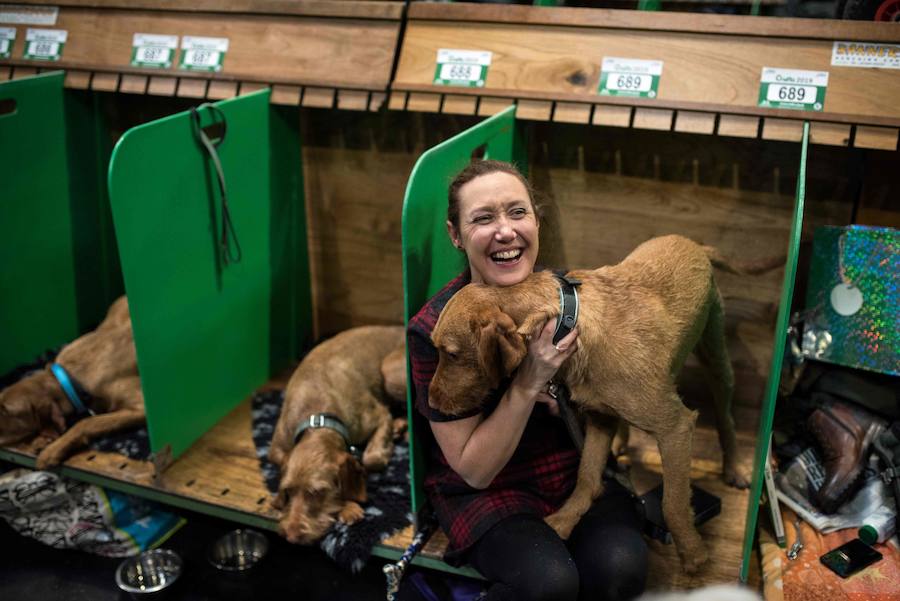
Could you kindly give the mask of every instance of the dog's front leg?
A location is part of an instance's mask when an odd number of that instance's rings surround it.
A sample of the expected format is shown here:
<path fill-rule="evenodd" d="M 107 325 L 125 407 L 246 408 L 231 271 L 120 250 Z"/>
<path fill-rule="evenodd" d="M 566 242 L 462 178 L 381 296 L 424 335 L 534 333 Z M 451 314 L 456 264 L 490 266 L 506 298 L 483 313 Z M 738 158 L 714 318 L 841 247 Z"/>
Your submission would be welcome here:
<path fill-rule="evenodd" d="M 693 434 L 697 413 L 686 408 L 676 394 L 671 401 L 678 403 L 677 416 L 667 431 L 656 433 L 663 468 L 663 495 L 662 506 L 664 519 L 671 532 L 685 572 L 689 574 L 695 573 L 709 559 L 706 547 L 694 525 L 694 515 L 691 502 L 690 476 Z"/>
<path fill-rule="evenodd" d="M 86 445 L 93 439 L 100 435 L 128 428 L 142 425 L 145 421 L 145 413 L 141 410 L 126 409 L 104 414 L 88 417 L 78 422 L 71 428 L 41 451 L 36 460 L 36 468 L 45 469 L 59 464 L 67 458 L 71 452 Z"/>
<path fill-rule="evenodd" d="M 378 423 L 375 431 L 369 439 L 362 457 L 362 465 L 369 471 L 381 471 L 387 466 L 393 451 L 394 425 L 392 417 L 388 409 L 382 405 L 377 405 Z"/>
<path fill-rule="evenodd" d="M 615 421 L 605 417 L 589 415 L 586 421 L 585 441 L 581 457 L 575 489 L 560 509 L 545 518 L 545 522 L 553 528 L 562 539 L 568 539 L 573 529 L 594 502 L 603 492 L 602 474 L 609 456 L 612 438 L 615 431 Z"/>

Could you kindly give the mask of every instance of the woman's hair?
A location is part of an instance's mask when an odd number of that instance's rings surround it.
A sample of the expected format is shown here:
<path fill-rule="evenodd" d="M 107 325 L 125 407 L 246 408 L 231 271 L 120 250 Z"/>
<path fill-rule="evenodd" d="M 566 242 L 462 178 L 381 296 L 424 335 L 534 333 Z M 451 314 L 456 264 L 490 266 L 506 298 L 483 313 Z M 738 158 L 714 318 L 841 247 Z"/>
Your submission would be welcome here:
<path fill-rule="evenodd" d="M 537 218 L 541 217 L 541 208 L 535 200 L 535 193 L 530 183 L 512 163 L 495 160 L 478 160 L 472 160 L 472 162 L 456 175 L 448 188 L 448 203 L 447 218 L 455 228 L 459 231 L 459 191 L 464 185 L 481 176 L 497 172 L 502 172 L 516 177 L 524 186 L 528 194 L 530 202 Z"/>

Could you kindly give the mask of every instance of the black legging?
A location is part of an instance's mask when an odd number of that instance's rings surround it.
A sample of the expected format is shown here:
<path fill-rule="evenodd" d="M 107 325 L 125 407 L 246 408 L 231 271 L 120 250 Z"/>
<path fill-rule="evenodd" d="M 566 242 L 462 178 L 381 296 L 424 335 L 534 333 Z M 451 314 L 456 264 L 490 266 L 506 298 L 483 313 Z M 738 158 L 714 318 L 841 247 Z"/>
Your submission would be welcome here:
<path fill-rule="evenodd" d="M 633 497 L 620 485 L 607 479 L 605 492 L 577 525 L 568 541 L 562 541 L 552 529 L 536 516 L 518 515 L 505 518 L 492 527 L 471 549 L 468 561 L 492 583 L 485 600 L 545 601 L 574 601 L 578 599 L 595 601 L 632 599 L 643 592 L 647 574 L 647 548 L 642 535 L 642 518 L 638 515 Z"/>

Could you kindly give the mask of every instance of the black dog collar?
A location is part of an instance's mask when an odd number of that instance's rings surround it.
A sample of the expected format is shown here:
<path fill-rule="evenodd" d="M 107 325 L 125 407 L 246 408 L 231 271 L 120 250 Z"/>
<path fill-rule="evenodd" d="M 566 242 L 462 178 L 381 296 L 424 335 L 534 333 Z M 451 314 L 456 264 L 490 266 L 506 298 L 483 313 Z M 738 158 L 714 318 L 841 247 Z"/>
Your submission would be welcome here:
<path fill-rule="evenodd" d="M 340 434 L 344 440 L 349 452 L 355 457 L 359 459 L 361 455 L 359 449 L 351 443 L 348 429 L 345 425 L 338 417 L 333 414 L 327 413 L 316 413 L 311 415 L 297 426 L 293 438 L 295 446 L 305 431 L 309 429 L 316 429 L 327 428 L 335 431 Z"/>
<path fill-rule="evenodd" d="M 559 284 L 560 308 L 560 316 L 558 320 L 556 330 L 553 337 L 553 344 L 557 343 L 574 329 L 577 322 L 579 306 L 579 301 L 576 287 L 582 283 L 578 280 L 567 276 L 554 273 L 554 277 L 558 280 Z"/>

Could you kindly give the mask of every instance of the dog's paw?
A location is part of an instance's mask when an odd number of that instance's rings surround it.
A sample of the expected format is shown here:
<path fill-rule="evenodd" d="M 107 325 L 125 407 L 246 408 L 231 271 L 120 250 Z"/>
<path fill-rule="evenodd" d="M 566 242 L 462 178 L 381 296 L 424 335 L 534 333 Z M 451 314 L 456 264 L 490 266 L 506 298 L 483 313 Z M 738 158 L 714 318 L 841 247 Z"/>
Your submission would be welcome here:
<path fill-rule="evenodd" d="M 362 459 L 362 463 L 367 472 L 376 472 L 384 470 L 388 464 L 391 454 L 391 450 L 378 449 L 370 452 L 368 448 L 364 453 Z"/>
<path fill-rule="evenodd" d="M 572 519 L 569 515 L 558 512 L 544 518 L 544 521 L 564 540 L 568 539 L 577 521 Z"/>
<path fill-rule="evenodd" d="M 351 525 L 359 521 L 364 517 L 365 513 L 362 507 L 355 502 L 350 501 L 346 503 L 339 513 L 338 518 L 343 524 Z"/>
<path fill-rule="evenodd" d="M 708 560 L 708 551 L 705 544 L 701 542 L 690 550 L 681 555 L 682 564 L 683 570 L 686 574 L 691 575 L 697 574 L 703 566 Z"/>
<path fill-rule="evenodd" d="M 398 441 L 404 438 L 408 428 L 408 423 L 406 418 L 394 418 L 392 424 L 392 434 L 393 440 Z"/>
<path fill-rule="evenodd" d="M 36 460 L 36 468 L 39 470 L 44 470 L 59 465 L 63 459 L 62 455 L 55 450 L 52 444 L 43 449 L 37 457 Z"/>
<path fill-rule="evenodd" d="M 750 477 L 746 470 L 737 466 L 732 466 L 730 467 L 724 467 L 722 476 L 723 481 L 730 486 L 739 489 L 747 489 L 750 485 Z"/>

